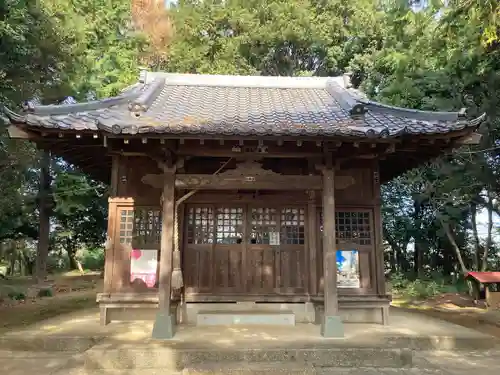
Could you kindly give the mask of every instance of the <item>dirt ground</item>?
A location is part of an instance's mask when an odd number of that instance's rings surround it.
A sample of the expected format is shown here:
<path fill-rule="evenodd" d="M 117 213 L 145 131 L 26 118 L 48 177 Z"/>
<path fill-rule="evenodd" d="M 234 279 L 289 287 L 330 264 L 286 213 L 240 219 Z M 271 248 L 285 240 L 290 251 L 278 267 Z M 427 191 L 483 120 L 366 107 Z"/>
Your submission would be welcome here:
<path fill-rule="evenodd" d="M 424 300 L 410 300 L 395 297 L 393 300 L 393 306 L 409 311 L 416 311 L 422 314 L 447 321 L 452 323 L 476 330 L 500 338 L 500 311 L 492 312 L 487 311 L 484 302 L 475 303 L 471 297 L 465 294 L 457 293 L 446 293 Z M 488 322 L 483 318 L 488 314 Z"/>
<path fill-rule="evenodd" d="M 29 325 L 58 315 L 96 306 L 95 298 L 98 291 L 102 290 L 102 279 L 100 273 L 92 273 L 84 275 L 72 274 L 55 275 L 49 278 L 46 284 L 51 286 L 54 296 L 46 297 L 31 296 L 22 300 L 13 300 L 4 296 L 0 304 L 0 332 Z M 482 319 L 486 311 L 484 304 L 477 304 L 467 295 L 456 293 L 448 293 L 424 300 L 410 300 L 394 296 L 392 305 L 403 310 L 416 312 L 489 334 L 500 338 L 500 312 L 489 314 L 494 319 Z M 31 278 L 14 278 L 7 280 L 0 280 L 0 289 L 13 288 L 26 291 L 33 287 Z"/>
<path fill-rule="evenodd" d="M 0 332 L 29 325 L 52 317 L 82 309 L 96 306 L 96 294 L 102 287 L 102 280 L 99 273 L 91 273 L 83 275 L 68 273 L 70 274 L 52 275 L 47 279 L 46 286 L 50 288 L 52 296 L 41 297 L 37 296 L 38 287 L 34 285 L 32 279 L 19 277 L 0 280 L 0 323 Z M 13 292 L 22 293 L 25 298 L 13 299 L 8 294 Z"/>

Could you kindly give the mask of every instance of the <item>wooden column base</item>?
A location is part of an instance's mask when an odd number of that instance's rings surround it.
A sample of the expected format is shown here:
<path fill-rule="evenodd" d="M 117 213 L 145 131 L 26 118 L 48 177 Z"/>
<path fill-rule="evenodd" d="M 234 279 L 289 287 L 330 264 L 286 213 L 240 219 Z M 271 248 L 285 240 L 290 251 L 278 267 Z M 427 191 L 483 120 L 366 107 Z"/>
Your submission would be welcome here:
<path fill-rule="evenodd" d="M 173 338 L 175 333 L 176 316 L 171 314 L 161 311 L 157 313 L 155 321 L 153 328 L 152 337 L 153 339 L 162 340 L 168 340 Z"/>
<path fill-rule="evenodd" d="M 328 338 L 344 338 L 344 328 L 343 323 L 339 315 L 331 316 L 324 315 L 321 324 L 321 336 Z"/>

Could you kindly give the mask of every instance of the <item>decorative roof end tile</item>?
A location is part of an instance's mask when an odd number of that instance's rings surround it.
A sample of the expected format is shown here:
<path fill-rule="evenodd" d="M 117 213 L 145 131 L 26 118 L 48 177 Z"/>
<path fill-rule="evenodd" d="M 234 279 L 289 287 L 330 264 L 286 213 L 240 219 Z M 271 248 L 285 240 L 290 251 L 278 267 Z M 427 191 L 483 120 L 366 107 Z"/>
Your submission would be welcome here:
<path fill-rule="evenodd" d="M 363 115 L 366 111 L 364 104 L 352 96 L 347 90 L 340 86 L 340 84 L 333 80 L 329 80 L 326 85 L 326 89 L 331 96 L 338 102 L 342 109 L 348 112 L 352 116 L 356 116 Z"/>

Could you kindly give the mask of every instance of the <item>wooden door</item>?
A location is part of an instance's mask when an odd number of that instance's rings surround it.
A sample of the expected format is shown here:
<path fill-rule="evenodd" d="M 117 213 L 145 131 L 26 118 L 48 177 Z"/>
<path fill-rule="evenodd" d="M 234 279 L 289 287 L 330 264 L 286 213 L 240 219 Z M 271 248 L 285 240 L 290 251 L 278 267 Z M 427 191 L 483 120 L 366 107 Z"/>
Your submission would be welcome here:
<path fill-rule="evenodd" d="M 248 278 L 247 289 L 250 294 L 270 295 L 274 294 L 281 295 L 292 295 L 305 293 L 306 289 L 307 269 L 305 239 L 305 207 L 275 207 L 249 206 L 247 216 L 248 223 L 247 264 L 247 272 Z"/>
<path fill-rule="evenodd" d="M 305 207 L 299 206 L 271 206 L 253 204 L 251 205 L 206 205 L 188 206 L 186 213 L 186 240 L 184 252 L 184 267 L 186 275 L 186 294 L 230 295 L 234 296 L 243 295 L 246 299 L 252 295 L 258 300 L 260 296 L 275 295 L 287 295 L 304 294 L 307 289 L 307 262 L 305 240 Z"/>
<path fill-rule="evenodd" d="M 279 229 L 279 209 L 275 208 L 258 207 L 248 206 L 247 211 L 248 234 L 246 246 L 247 272 L 247 291 L 251 294 L 274 294 L 278 292 L 279 265 L 277 261 L 280 248 L 279 243 L 280 232 Z"/>
<path fill-rule="evenodd" d="M 245 281 L 243 276 L 245 273 L 245 245 L 244 241 L 245 233 L 245 206 L 221 206 L 215 208 L 215 241 L 213 249 L 213 260 L 212 264 L 205 264 L 204 267 L 213 267 L 214 280 L 213 291 L 218 294 L 239 294 L 245 292 Z"/>
<path fill-rule="evenodd" d="M 285 206 L 280 209 L 279 221 L 280 229 L 280 244 L 278 253 L 276 255 L 276 263 L 279 267 L 277 280 L 278 289 L 280 294 L 294 295 L 305 294 L 307 290 L 307 286 L 308 264 L 307 259 L 305 226 L 306 220 L 305 215 L 306 211 L 305 207 L 299 206 Z"/>

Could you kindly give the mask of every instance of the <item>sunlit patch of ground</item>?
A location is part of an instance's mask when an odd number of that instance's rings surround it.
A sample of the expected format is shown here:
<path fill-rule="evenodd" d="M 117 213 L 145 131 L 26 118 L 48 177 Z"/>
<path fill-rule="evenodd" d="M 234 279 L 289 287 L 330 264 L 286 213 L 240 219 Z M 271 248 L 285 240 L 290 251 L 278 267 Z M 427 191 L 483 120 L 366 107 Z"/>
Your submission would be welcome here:
<path fill-rule="evenodd" d="M 469 328 L 474 329 L 480 332 L 495 336 L 500 338 L 500 311 L 487 311 L 483 304 L 476 305 L 473 300 L 469 296 L 457 293 L 447 293 L 425 300 L 418 300 L 400 297 L 394 297 L 392 305 L 397 308 L 409 311 L 414 311 L 436 318 Z"/>
<path fill-rule="evenodd" d="M 33 282 L 32 278 L 24 277 L 17 277 L 0 280 L 0 288 L 25 292 L 27 298 L 19 300 L 15 300 L 8 297 L 7 293 L 3 293 L 0 303 L 0 333 L 15 328 L 21 328 L 43 320 L 67 313 L 96 306 L 96 295 L 102 288 L 102 280 L 99 273 L 90 273 L 83 275 L 76 273 L 64 273 L 66 274 L 52 275 L 48 278 L 47 284 L 51 286 L 53 296 L 38 297 L 28 296 L 27 290 L 32 287 Z"/>

